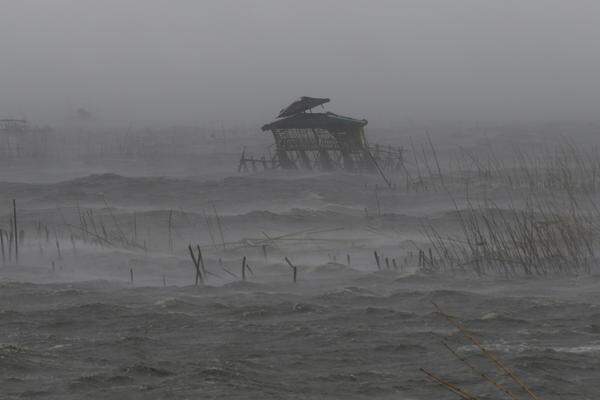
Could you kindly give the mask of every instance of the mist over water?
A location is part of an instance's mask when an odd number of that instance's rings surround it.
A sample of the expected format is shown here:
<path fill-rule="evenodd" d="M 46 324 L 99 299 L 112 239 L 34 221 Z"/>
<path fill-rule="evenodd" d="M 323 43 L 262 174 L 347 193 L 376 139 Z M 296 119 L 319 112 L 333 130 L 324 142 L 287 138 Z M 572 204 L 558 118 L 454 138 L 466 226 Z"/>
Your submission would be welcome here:
<path fill-rule="evenodd" d="M 258 126 L 271 118 L 282 105 L 301 95 L 332 97 L 341 111 L 369 119 L 372 123 L 386 128 L 410 119 L 420 121 L 450 120 L 485 121 L 596 120 L 596 105 L 600 99 L 597 72 L 600 68 L 600 5 L 592 1 L 455 1 L 304 1 L 143 1 L 39 1 L 5 2 L 0 20 L 2 60 L 0 110 L 3 115 L 24 116 L 36 121 L 64 121 L 81 106 L 95 113 L 99 121 L 127 123 L 167 123 L 195 124 L 207 121 L 249 122 Z"/>
<path fill-rule="evenodd" d="M 513 398 L 560 399 L 596 399 L 600 390 L 600 282 L 599 278 L 600 184 L 600 79 L 600 3 L 592 1 L 376 0 L 372 1 L 188 0 L 25 0 L 0 3 L 0 399 L 385 399 L 422 400 L 456 398 L 449 383 L 480 399 L 494 399 L 511 391 Z M 332 101 L 289 120 L 276 118 L 279 111 L 301 96 L 329 97 Z M 261 127 L 274 121 L 290 129 L 262 131 Z M 520 379 L 497 370 L 496 358 Z"/>

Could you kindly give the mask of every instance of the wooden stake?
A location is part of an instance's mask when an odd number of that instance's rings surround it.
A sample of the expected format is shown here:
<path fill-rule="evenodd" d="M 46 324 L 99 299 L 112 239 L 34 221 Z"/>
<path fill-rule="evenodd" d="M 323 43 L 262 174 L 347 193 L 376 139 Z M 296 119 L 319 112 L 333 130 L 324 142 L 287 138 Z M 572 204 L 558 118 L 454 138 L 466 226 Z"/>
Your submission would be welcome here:
<path fill-rule="evenodd" d="M 285 260 L 292 270 L 293 272 L 293 282 L 296 283 L 297 281 L 297 267 L 292 264 L 290 260 L 286 257 L 285 256 Z"/>
<path fill-rule="evenodd" d="M 1 228 L 0 230 L 0 244 L 2 256 L 2 263 L 5 264 L 6 260 L 5 255 L 4 236 L 4 232 Z"/>
<path fill-rule="evenodd" d="M 536 396 L 526 384 L 511 370 L 501 362 L 492 354 L 472 335 L 458 322 L 452 317 L 441 309 L 437 304 L 432 302 L 437 311 L 446 318 L 446 320 L 456 327 L 463 335 L 466 338 L 481 351 L 483 355 L 495 364 L 498 369 L 505 373 L 528 394 L 531 399 L 536 400 L 542 400 Z"/>
<path fill-rule="evenodd" d="M 196 256 L 195 256 L 193 248 L 191 244 L 189 244 L 188 247 L 189 252 L 193 262 L 195 269 L 195 286 L 199 286 L 198 285 L 201 280 L 203 283 L 203 276 L 201 275 L 200 266 L 200 262 Z"/>
<path fill-rule="evenodd" d="M 200 245 L 197 245 L 198 255 L 198 257 L 197 257 L 200 264 L 200 265 L 203 275 L 206 275 L 206 271 L 202 253 L 201 250 Z"/>
<path fill-rule="evenodd" d="M 57 237 L 55 238 L 56 240 L 56 244 L 58 259 L 60 260 L 62 259 L 60 245 L 58 238 Z M 56 236 L 56 234 L 54 235 Z"/>
<path fill-rule="evenodd" d="M 242 262 L 242 281 L 246 281 L 246 256 L 244 256 Z"/>
<path fill-rule="evenodd" d="M 430 377 L 430 378 L 450 391 L 461 397 L 462 399 L 467 400 L 478 400 L 476 397 L 465 391 L 457 386 L 438 377 L 432 373 L 420 367 L 420 371 L 421 371 Z"/>
<path fill-rule="evenodd" d="M 17 217 L 16 204 L 16 200 L 14 199 L 12 200 L 13 208 L 13 214 L 14 232 L 15 254 L 15 260 L 18 265 L 19 262 L 19 251 L 18 230 Z"/>
<path fill-rule="evenodd" d="M 463 357 L 461 356 L 444 341 L 442 343 L 448 350 L 452 354 L 459 360 L 473 371 L 473 373 L 479 376 L 507 395 L 511 400 L 518 400 L 516 396 L 508 389 L 499 383 L 477 368 Z"/>
<path fill-rule="evenodd" d="M 9 262 L 12 262 L 13 246 L 13 234 L 12 217 L 11 219 L 11 230 L 9 235 L 8 236 L 8 258 Z"/>
<path fill-rule="evenodd" d="M 222 242 L 223 250 L 227 249 L 226 248 L 225 240 L 224 238 L 221 221 L 215 205 L 214 202 L 212 205 L 215 215 L 219 232 L 221 241 Z"/>
<path fill-rule="evenodd" d="M 380 269 L 381 271 L 380 259 L 378 254 L 377 251 L 374 251 L 374 257 L 379 271 Z"/>

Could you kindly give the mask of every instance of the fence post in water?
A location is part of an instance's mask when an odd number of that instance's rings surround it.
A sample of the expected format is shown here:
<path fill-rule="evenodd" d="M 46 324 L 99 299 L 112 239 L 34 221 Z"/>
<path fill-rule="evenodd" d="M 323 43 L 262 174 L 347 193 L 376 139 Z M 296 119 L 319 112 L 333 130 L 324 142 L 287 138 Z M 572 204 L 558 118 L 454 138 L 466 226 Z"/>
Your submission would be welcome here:
<path fill-rule="evenodd" d="M 62 259 L 60 245 L 58 238 L 56 236 L 55 240 L 56 238 L 56 244 L 58 259 L 60 260 Z"/>
<path fill-rule="evenodd" d="M 130 268 L 130 283 L 133 287 L 134 281 L 134 277 L 133 268 Z"/>
<path fill-rule="evenodd" d="M 434 263 L 432 250 L 430 247 L 429 249 L 429 259 L 430 267 L 432 267 L 433 269 Z"/>
<path fill-rule="evenodd" d="M 8 250 L 8 258 L 9 262 L 12 262 L 13 254 L 13 232 L 12 217 L 11 217 L 10 221 L 11 229 L 10 227 L 10 232 L 7 232 Z"/>
<path fill-rule="evenodd" d="M 195 270 L 195 286 L 198 286 L 199 281 L 202 280 L 203 282 L 203 278 L 201 277 L 199 260 L 195 257 L 194 251 L 191 244 L 189 244 L 188 247 L 190 254 L 191 257 L 194 264 Z"/>
<path fill-rule="evenodd" d="M 4 232 L 1 228 L 0 230 L 0 244 L 2 255 L 2 262 L 4 265 L 6 261 L 5 256 L 4 237 Z"/>
<path fill-rule="evenodd" d="M 380 259 L 378 254 L 377 251 L 374 251 L 374 257 L 379 271 L 380 269 L 381 271 Z"/>
<path fill-rule="evenodd" d="M 202 272 L 203 275 L 206 276 L 206 271 L 204 262 L 200 246 L 201 245 L 197 245 L 198 255 L 198 259 Z"/>
<path fill-rule="evenodd" d="M 351 267 L 351 259 L 349 254 L 347 254 L 347 266 L 350 267 Z"/>
<path fill-rule="evenodd" d="M 286 257 L 285 256 L 285 260 L 292 270 L 293 272 L 293 282 L 296 283 L 297 281 L 297 267 L 292 264 L 290 260 Z"/>
<path fill-rule="evenodd" d="M 166 277 L 164 274 L 162 277 L 163 285 L 163 287 L 166 287 Z"/>
<path fill-rule="evenodd" d="M 221 242 L 222 242 L 223 250 L 226 250 L 226 245 L 223 232 L 221 221 L 215 205 L 213 202 L 212 205 L 216 220 L 218 229 L 219 231 Z"/>
<path fill-rule="evenodd" d="M 244 256 L 242 262 L 242 281 L 245 281 L 246 279 L 246 256 Z"/>
<path fill-rule="evenodd" d="M 390 258 L 386 257 L 385 258 L 386 269 L 390 269 L 390 264 L 389 259 Z"/>
<path fill-rule="evenodd" d="M 265 244 L 262 245 L 262 250 L 265 262 L 266 265 L 268 263 L 267 246 L 267 245 Z"/>
<path fill-rule="evenodd" d="M 12 200 L 13 208 L 13 212 L 14 232 L 15 252 L 15 260 L 18 265 L 19 259 L 19 255 L 18 250 L 19 252 L 18 235 L 18 230 L 17 217 L 16 204 L 16 200 L 14 199 Z"/>

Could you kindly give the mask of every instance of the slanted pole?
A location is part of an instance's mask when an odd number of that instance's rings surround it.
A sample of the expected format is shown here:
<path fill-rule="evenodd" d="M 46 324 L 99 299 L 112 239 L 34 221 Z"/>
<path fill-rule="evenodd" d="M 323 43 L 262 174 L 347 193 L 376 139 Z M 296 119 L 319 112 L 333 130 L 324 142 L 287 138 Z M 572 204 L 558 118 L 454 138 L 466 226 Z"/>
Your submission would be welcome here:
<path fill-rule="evenodd" d="M 0 244 L 2 255 L 2 262 L 4 265 L 6 261 L 5 256 L 4 236 L 4 232 L 1 228 L 0 230 Z"/>
<path fill-rule="evenodd" d="M 380 269 L 381 271 L 380 259 L 378 254 L 377 251 L 374 251 L 374 257 L 379 271 Z"/>
<path fill-rule="evenodd" d="M 292 264 L 290 260 L 286 257 L 285 256 L 285 260 L 292 270 L 293 276 L 293 282 L 296 283 L 297 281 L 297 267 Z"/>
<path fill-rule="evenodd" d="M 13 208 L 13 214 L 14 232 L 15 254 L 15 260 L 18 265 L 19 262 L 19 251 L 18 230 L 17 217 L 16 204 L 16 200 L 14 199 L 12 200 Z"/>

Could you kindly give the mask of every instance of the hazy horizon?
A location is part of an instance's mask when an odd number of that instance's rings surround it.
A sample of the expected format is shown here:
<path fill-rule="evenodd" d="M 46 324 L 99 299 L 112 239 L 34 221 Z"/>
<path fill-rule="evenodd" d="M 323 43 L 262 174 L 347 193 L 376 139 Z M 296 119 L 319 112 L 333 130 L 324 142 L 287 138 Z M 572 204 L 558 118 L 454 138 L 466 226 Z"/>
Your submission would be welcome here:
<path fill-rule="evenodd" d="M 332 97 L 331 110 L 369 120 L 372 125 L 387 126 L 407 120 L 524 121 L 565 120 L 596 120 L 596 111 L 600 98 L 600 50 L 600 3 L 589 1 L 468 1 L 450 2 L 426 0 L 378 1 L 224 1 L 157 1 L 109 0 L 104 2 L 53 0 L 5 1 L 0 19 L 0 47 L 3 57 L 0 85 L 0 116 L 25 117 L 37 123 L 56 123 L 69 118 L 80 106 L 92 112 L 98 120 L 109 122 L 197 124 L 209 121 L 263 123 L 271 119 L 280 108 L 301 95 Z"/>

